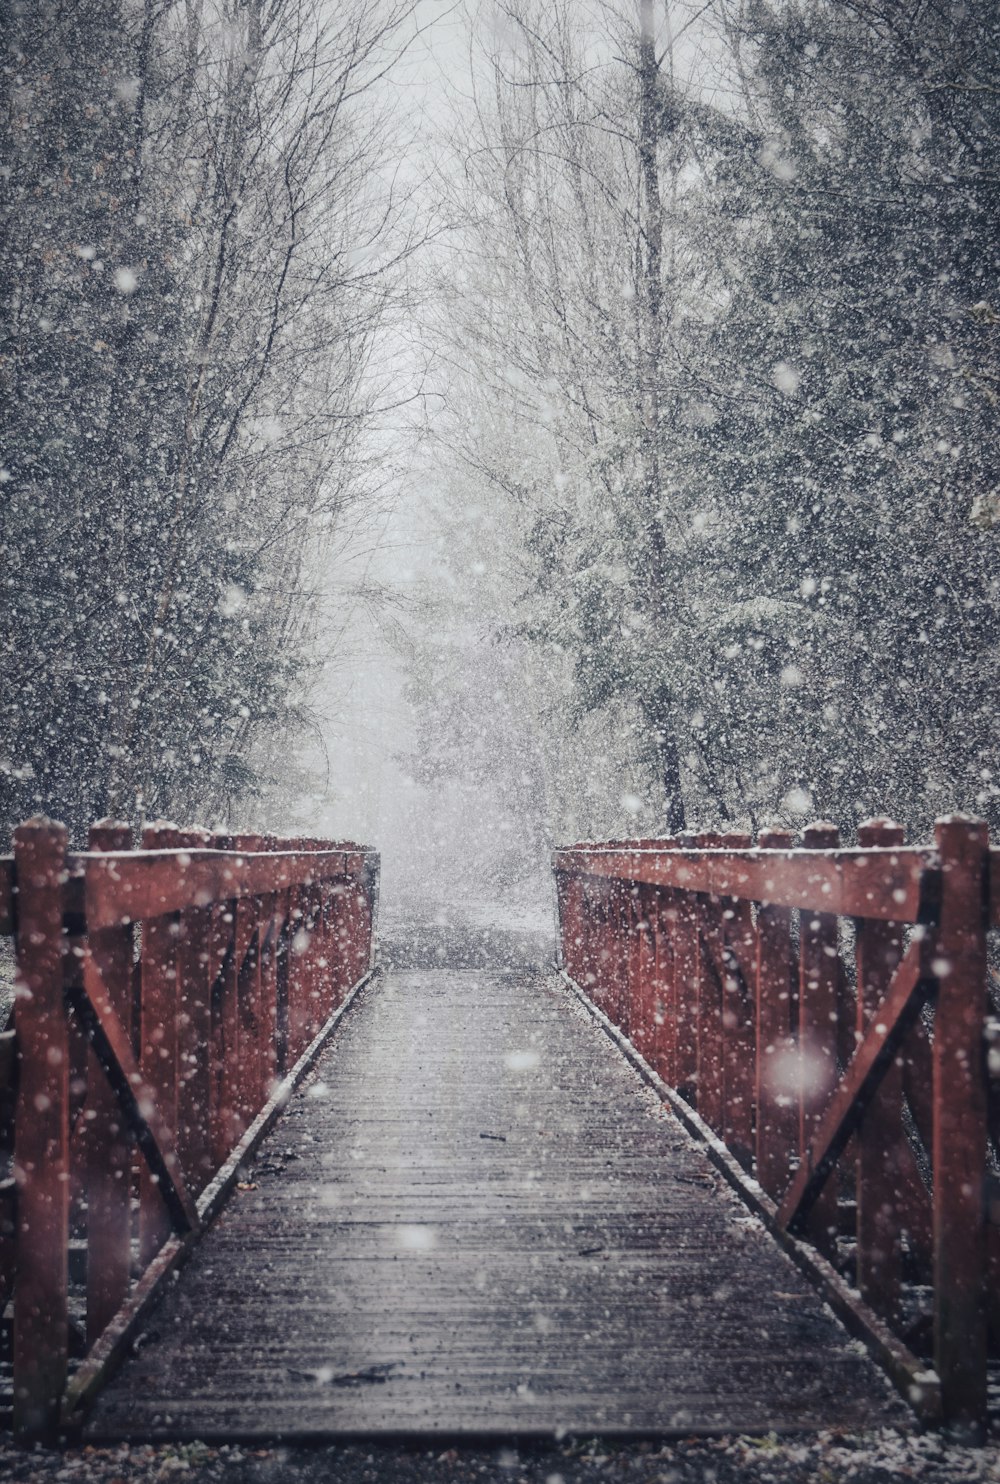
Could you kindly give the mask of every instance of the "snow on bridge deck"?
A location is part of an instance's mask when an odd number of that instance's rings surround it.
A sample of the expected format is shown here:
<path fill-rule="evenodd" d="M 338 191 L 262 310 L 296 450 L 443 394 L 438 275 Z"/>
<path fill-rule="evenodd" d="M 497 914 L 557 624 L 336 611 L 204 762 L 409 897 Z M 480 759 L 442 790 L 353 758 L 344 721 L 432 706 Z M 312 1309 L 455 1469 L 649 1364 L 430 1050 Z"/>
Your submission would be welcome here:
<path fill-rule="evenodd" d="M 239 1192 L 151 1319 L 138 1352 L 103 1394 L 88 1424 L 88 1437 L 238 1439 L 367 1436 L 447 1437 L 664 1434 L 897 1424 L 908 1417 L 889 1385 L 557 978 L 542 971 L 436 968 L 394 970 L 368 988 L 262 1151 L 249 1189 Z"/>

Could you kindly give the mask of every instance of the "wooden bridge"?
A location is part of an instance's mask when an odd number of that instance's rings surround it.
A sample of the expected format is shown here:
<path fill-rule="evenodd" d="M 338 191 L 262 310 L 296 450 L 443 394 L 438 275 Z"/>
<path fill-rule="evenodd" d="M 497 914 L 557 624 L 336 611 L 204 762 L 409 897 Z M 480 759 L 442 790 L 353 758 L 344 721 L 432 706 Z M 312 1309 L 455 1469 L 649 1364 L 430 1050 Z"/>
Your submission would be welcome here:
<path fill-rule="evenodd" d="M 846 851 L 829 825 L 791 836 L 705 836 L 576 846 L 555 854 L 561 969 L 494 943 L 474 961 L 408 940 L 375 971 L 378 857 L 355 844 L 150 830 L 136 851 L 121 827 L 95 828 L 87 852 L 68 854 L 63 830 L 40 820 L 21 827 L 0 873 L 0 924 L 15 937 L 20 982 L 0 1073 L 13 1174 L 0 1189 L 0 1268 L 8 1310 L 13 1424 L 23 1440 L 82 1431 L 91 1438 L 527 1437 L 685 1434 L 942 1421 L 969 1438 L 983 1434 L 998 1310 L 990 929 L 1000 917 L 1000 859 L 976 821 L 943 820 L 932 847 L 906 847 L 896 826 L 874 821 Z"/>

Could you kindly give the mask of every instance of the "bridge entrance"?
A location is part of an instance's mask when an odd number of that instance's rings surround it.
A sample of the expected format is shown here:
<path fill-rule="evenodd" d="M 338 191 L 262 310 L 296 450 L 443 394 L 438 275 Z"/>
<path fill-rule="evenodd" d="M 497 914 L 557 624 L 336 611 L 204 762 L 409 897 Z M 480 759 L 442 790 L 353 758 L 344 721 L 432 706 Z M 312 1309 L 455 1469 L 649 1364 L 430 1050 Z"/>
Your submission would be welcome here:
<path fill-rule="evenodd" d="M 910 1414 L 874 1365 L 546 962 L 549 945 L 530 935 L 477 933 L 471 924 L 387 923 L 383 973 L 362 990 L 327 1049 L 260 1150 L 235 1196 L 147 1323 L 136 1352 L 104 1391 L 86 1424 L 89 1439 L 204 1439 L 610 1435 L 671 1435 L 906 1424 Z"/>

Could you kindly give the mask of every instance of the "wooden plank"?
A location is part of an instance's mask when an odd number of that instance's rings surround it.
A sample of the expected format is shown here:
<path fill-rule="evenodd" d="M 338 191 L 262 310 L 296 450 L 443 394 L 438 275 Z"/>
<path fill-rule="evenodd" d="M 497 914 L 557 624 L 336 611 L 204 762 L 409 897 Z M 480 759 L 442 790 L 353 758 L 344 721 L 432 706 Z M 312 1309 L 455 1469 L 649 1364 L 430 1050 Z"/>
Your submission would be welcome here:
<path fill-rule="evenodd" d="M 15 1130 L 14 1171 L 18 1189 L 17 1275 L 14 1297 L 13 1371 L 14 1385 L 13 1420 L 15 1433 L 23 1441 L 52 1438 L 58 1423 L 59 1402 L 65 1385 L 68 1345 L 69 1135 L 69 1048 L 64 1001 L 63 873 L 65 869 L 66 831 L 62 826 L 40 818 L 18 826 L 13 839 L 17 878 L 17 974 L 21 991 L 16 1012 L 20 1063 Z"/>
<path fill-rule="evenodd" d="M 926 1426 L 939 1426 L 942 1419 L 940 1387 L 936 1374 L 900 1340 L 813 1246 L 796 1238 L 778 1222 L 776 1205 L 693 1110 L 660 1078 L 573 982 L 563 975 L 576 995 L 618 1048 L 704 1150 L 710 1162 L 742 1200 L 761 1221 L 849 1330 L 887 1372 L 900 1392 Z"/>
<path fill-rule="evenodd" d="M 887 993 L 834 1096 L 823 1115 L 804 1159 L 780 1202 L 777 1215 L 779 1225 L 795 1234 L 804 1228 L 809 1211 L 850 1138 L 860 1122 L 886 1071 L 890 1068 L 908 1032 L 934 989 L 935 981 L 929 963 L 932 956 L 930 939 L 922 938 L 912 943 L 894 976 Z"/>
<path fill-rule="evenodd" d="M 130 921 L 140 921 L 216 902 L 264 894 L 291 886 L 307 885 L 317 879 L 355 881 L 365 867 L 365 857 L 362 853 L 327 852 L 248 855 L 236 851 L 187 849 L 135 851 L 127 855 L 83 856 L 87 924 L 91 927 L 118 926 Z"/>
<path fill-rule="evenodd" d="M 930 892 L 936 889 L 934 851 L 907 846 L 899 850 L 852 850 L 826 851 L 763 849 L 740 852 L 723 850 L 695 851 L 557 851 L 553 858 L 561 871 L 675 887 L 688 891 L 741 898 L 789 908 L 807 908 L 843 916 L 880 918 L 912 924 L 928 918 Z"/>
<path fill-rule="evenodd" d="M 906 1413 L 876 1369 L 848 1339 L 809 1284 L 717 1179 L 707 1161 L 555 979 L 525 973 L 422 970 L 387 978 L 363 1001 L 254 1164 L 253 1185 L 238 1196 L 167 1293 L 151 1336 L 98 1401 L 87 1438 L 386 1437 L 665 1435 L 903 1421 Z"/>
<path fill-rule="evenodd" d="M 239 1143 L 199 1197 L 197 1204 L 199 1229 L 169 1239 L 142 1276 L 136 1288 L 77 1369 L 66 1390 L 62 1412 L 62 1425 L 68 1433 L 78 1432 L 88 1408 L 121 1363 L 144 1322 L 162 1294 L 163 1282 L 190 1256 L 204 1231 L 213 1223 L 229 1199 L 245 1167 L 288 1104 L 292 1094 L 308 1072 L 370 975 L 366 975 L 350 992 L 343 1005 L 332 1016 L 301 1059 L 275 1089 Z"/>

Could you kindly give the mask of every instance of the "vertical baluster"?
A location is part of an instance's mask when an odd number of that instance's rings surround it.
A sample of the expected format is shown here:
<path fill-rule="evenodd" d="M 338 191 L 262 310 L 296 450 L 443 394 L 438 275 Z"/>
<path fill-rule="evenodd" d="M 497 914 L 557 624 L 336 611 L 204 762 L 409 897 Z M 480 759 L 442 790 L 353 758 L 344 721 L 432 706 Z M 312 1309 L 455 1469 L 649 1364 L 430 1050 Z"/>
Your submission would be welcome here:
<path fill-rule="evenodd" d="M 321 989 L 317 958 L 317 893 L 315 884 L 311 877 L 303 889 L 302 902 L 304 915 L 303 925 L 306 936 L 304 955 L 304 969 L 307 986 L 307 1024 L 306 1045 L 310 1042 L 317 1032 L 321 1023 L 320 1004 Z M 356 880 L 352 880 L 350 894 L 352 930 L 348 972 L 349 983 L 353 983 L 358 955 L 359 922 L 358 903 L 358 888 Z M 310 861 L 307 866 L 311 873 L 314 864 Z"/>
<path fill-rule="evenodd" d="M 584 910 L 587 926 L 586 941 L 587 945 L 586 964 L 587 979 L 583 987 L 599 1007 L 604 1008 L 611 882 L 605 878 L 585 878 Z"/>
<path fill-rule="evenodd" d="M 576 880 L 576 888 L 578 893 L 575 919 L 580 929 L 580 935 L 577 948 L 578 958 L 578 982 L 588 995 L 595 997 L 596 977 L 603 929 L 600 903 L 595 896 L 595 887 L 603 893 L 603 883 L 596 883 L 582 874 Z"/>
<path fill-rule="evenodd" d="M 636 887 L 630 879 L 622 880 L 620 891 L 621 927 L 619 943 L 619 963 L 620 967 L 618 1025 L 626 1037 L 631 1037 L 633 997 L 636 992 L 636 982 L 638 970 L 638 900 Z"/>
<path fill-rule="evenodd" d="M 553 870 L 556 900 L 556 967 L 564 971 L 572 978 L 577 978 L 572 969 L 569 949 L 569 879 L 567 873 L 561 870 Z"/>
<path fill-rule="evenodd" d="M 656 958 L 654 928 L 657 903 L 656 887 L 647 884 L 637 886 L 638 921 L 637 926 L 638 948 L 632 1012 L 632 1040 L 645 1059 L 652 1065 L 654 1061 L 657 1029 L 656 1018 Z"/>
<path fill-rule="evenodd" d="M 676 1087 L 681 1096 L 697 1108 L 698 1102 L 697 1078 L 698 1064 L 698 1017 L 701 965 L 698 899 L 695 893 L 680 889 L 676 892 L 675 981 L 677 1037 L 676 1062 Z M 681 850 L 689 851 L 696 847 L 696 836 L 684 835 L 678 841 Z"/>
<path fill-rule="evenodd" d="M 290 1049 L 289 963 L 290 945 L 290 891 L 285 887 L 276 895 L 275 948 L 276 1035 L 275 1069 L 277 1077 L 284 1076 L 292 1064 Z"/>
<path fill-rule="evenodd" d="M 89 1071 L 87 1151 L 87 1338 L 93 1343 L 125 1302 L 129 1291 L 132 1222 L 131 1195 L 133 1138 L 108 1079 L 91 1050 Z M 83 968 L 85 986 L 89 989 L 97 978 L 131 1041 L 133 1034 L 133 990 L 134 928 L 129 924 L 89 931 Z M 88 845 L 90 852 L 123 852 L 131 849 L 131 828 L 126 824 L 107 823 L 91 827 Z"/>
<path fill-rule="evenodd" d="M 235 1142 L 251 1123 L 259 1107 L 262 1059 L 261 1046 L 262 1019 L 260 955 L 261 905 L 257 896 L 243 896 L 236 902 L 238 959 L 237 993 L 238 1011 L 238 1036 L 236 1121 Z M 254 834 L 241 834 L 233 837 L 233 847 L 245 862 L 260 850 L 260 837 Z"/>
<path fill-rule="evenodd" d="M 366 878 L 368 886 L 369 926 L 369 949 L 366 965 L 366 971 L 375 969 L 378 956 L 378 928 L 380 877 L 380 856 L 370 852 L 366 859 Z"/>
<path fill-rule="evenodd" d="M 659 888 L 657 898 L 655 928 L 657 1033 L 655 1066 L 658 1073 L 669 1086 L 676 1087 L 678 1072 L 678 1035 L 675 960 L 677 916 L 676 894 L 668 888 Z"/>
<path fill-rule="evenodd" d="M 236 1070 L 239 1059 L 239 1049 L 237 904 L 235 898 L 215 903 L 211 909 L 211 958 L 214 972 L 212 1002 L 212 1161 L 216 1169 L 224 1163 L 235 1141 L 236 1107 Z M 213 834 L 210 843 L 212 849 L 228 852 L 232 849 L 232 836 L 225 834 Z"/>
<path fill-rule="evenodd" d="M 762 903 L 757 913 L 756 1058 L 756 1177 L 764 1189 L 776 1198 L 787 1184 L 798 1147 L 797 1051 L 793 1035 L 791 913 L 788 908 Z M 760 849 L 789 850 L 795 838 L 788 831 L 770 830 L 760 832 L 758 843 Z"/>
<path fill-rule="evenodd" d="M 260 1006 L 261 1022 L 260 1045 L 260 1077 L 259 1100 L 261 1104 L 270 1097 L 278 1075 L 278 972 L 277 968 L 278 892 L 271 892 L 260 898 Z M 272 854 L 274 842 L 272 837 L 264 837 L 261 842 L 262 847 Z"/>
<path fill-rule="evenodd" d="M 360 966 L 363 961 L 365 952 L 363 910 L 363 886 L 353 867 L 358 863 L 355 857 L 350 877 L 343 899 L 347 929 L 345 948 L 345 963 L 341 994 L 345 994 L 360 976 Z"/>
<path fill-rule="evenodd" d="M 674 973 L 674 959 L 676 912 L 673 893 L 669 888 L 656 887 L 652 910 L 652 928 L 654 961 L 653 980 L 653 1007 L 655 1038 L 651 1060 L 654 1068 L 667 1084 L 675 1087 L 677 1030 Z M 658 853 L 664 854 L 674 849 L 677 842 L 670 838 L 662 838 L 654 842 Z"/>
<path fill-rule="evenodd" d="M 319 1023 L 319 994 L 316 955 L 316 893 L 312 877 L 313 863 L 307 856 L 305 864 L 309 878 L 302 889 L 301 904 L 303 915 L 302 925 L 305 936 L 303 955 L 303 971 L 305 979 L 306 1029 L 304 1050 L 316 1033 Z M 350 949 L 348 961 L 348 981 L 353 983 L 357 952 L 359 924 L 358 920 L 357 881 L 352 878 L 349 895 L 351 920 Z M 311 853 L 313 841 L 305 838 L 301 843 L 306 852 Z"/>
<path fill-rule="evenodd" d="M 700 962 L 697 1025 L 697 1092 L 699 1112 L 713 1130 L 721 1135 L 724 1125 L 724 983 L 721 903 L 717 897 L 700 893 L 695 896 L 699 925 L 699 948 Z M 720 848 L 722 836 L 715 832 L 703 832 L 697 836 L 698 849 L 705 850 Z"/>
<path fill-rule="evenodd" d="M 934 1132 L 933 1155 L 934 1189 L 933 1194 L 935 1365 L 941 1380 L 946 1419 L 959 1434 L 981 1439 L 987 1421 L 984 1186 L 987 1146 L 987 1084 L 983 1030 L 987 979 L 986 938 L 989 867 L 988 829 L 982 822 L 956 816 L 936 822 L 935 835 L 941 871 L 941 905 L 935 969 L 939 984 L 933 1050 Z"/>
<path fill-rule="evenodd" d="M 288 998 L 289 1064 L 293 1065 L 298 1059 L 307 1043 L 308 1029 L 308 984 L 305 971 L 305 953 L 308 943 L 305 921 L 302 886 L 292 886 L 289 895 L 289 909 L 287 971 Z M 341 947 L 342 962 L 348 962 L 348 925 L 346 919 L 346 888 L 340 904 L 339 940 Z M 286 842 L 299 867 L 303 863 L 299 839 L 291 839 Z"/>
<path fill-rule="evenodd" d="M 323 874 L 319 887 L 321 941 L 320 960 L 324 987 L 323 1010 L 326 1017 L 341 1005 L 344 998 L 338 979 L 336 968 L 335 927 L 331 911 L 333 886 L 328 874 L 331 868 L 329 863 L 324 863 Z M 366 928 L 364 946 L 366 970 L 370 956 L 370 905 L 366 879 L 365 884 L 365 916 Z"/>
<path fill-rule="evenodd" d="M 362 854 L 359 858 L 359 898 L 360 918 L 359 951 L 355 982 L 360 979 L 367 973 L 370 962 L 370 948 L 372 924 L 370 876 L 366 859 Z"/>
<path fill-rule="evenodd" d="M 835 1088 L 838 1075 L 838 1024 L 841 972 L 837 916 L 804 909 L 800 915 L 799 1028 L 800 1085 L 800 1119 L 799 1136 L 800 1158 L 805 1158 L 823 1112 Z M 837 1206 L 838 1184 L 836 1177 L 828 1179 L 809 1216 L 808 1232 L 818 1247 L 831 1258 L 835 1255 L 838 1226 Z M 810 850 L 835 850 L 839 844 L 839 831 L 835 825 L 819 821 L 807 827 L 803 834 L 803 847 Z"/>
<path fill-rule="evenodd" d="M 324 1023 L 328 1013 L 329 979 L 325 964 L 324 943 L 323 897 L 321 882 L 317 877 L 310 886 L 310 918 L 312 925 L 310 952 L 312 971 L 312 1035 L 316 1034 Z M 355 891 L 357 926 L 355 953 L 352 965 L 352 984 L 359 976 L 358 967 L 364 948 L 363 905 L 363 887 L 359 878 Z M 317 872 L 321 869 L 317 860 L 315 868 Z"/>
<path fill-rule="evenodd" d="M 601 956 L 602 960 L 600 982 L 603 1001 L 602 1008 L 615 1025 L 619 1023 L 620 980 L 622 917 L 621 882 L 617 879 L 610 879 L 605 883 L 607 892 L 605 919 L 605 933 Z"/>
<path fill-rule="evenodd" d="M 18 827 L 13 837 L 17 890 L 17 1024 L 19 1079 L 15 1129 L 14 1173 L 17 1184 L 17 1279 L 14 1295 L 13 1373 L 14 1388 L 13 1417 L 15 1432 L 22 1442 L 53 1437 L 57 1429 L 60 1404 L 66 1380 L 68 1335 L 69 1141 L 68 1037 L 64 1003 L 63 881 L 65 872 L 66 832 L 62 826 L 38 818 Z"/>
<path fill-rule="evenodd" d="M 141 1004 L 140 1009 L 140 1055 L 143 1078 L 153 1094 L 158 1112 L 173 1133 L 177 1128 L 179 941 L 179 913 L 170 913 L 143 922 L 140 961 Z M 156 1182 L 144 1160 L 140 1167 L 139 1248 L 140 1264 L 145 1269 L 172 1232 L 170 1217 Z M 176 846 L 179 832 L 171 826 L 155 825 L 143 830 L 142 845 L 143 850 L 165 850 Z"/>
<path fill-rule="evenodd" d="M 866 1112 L 856 1136 L 857 1158 L 857 1285 L 866 1301 L 890 1318 L 896 1316 L 900 1286 L 900 1236 L 896 1198 L 899 1142 L 905 1138 L 902 1126 L 902 1068 L 899 1062 L 888 1069 Z M 857 1037 L 861 1040 L 889 985 L 904 951 L 900 924 L 861 918 L 856 925 L 857 996 Z M 887 820 L 872 820 L 858 828 L 858 844 L 865 849 L 903 844 L 903 829 Z M 876 883 L 879 867 L 874 860 L 869 868 Z"/>
<path fill-rule="evenodd" d="M 349 960 L 350 934 L 349 918 L 350 908 L 349 882 L 344 879 L 339 879 L 330 884 L 327 908 L 332 975 L 338 1002 L 345 997 L 351 983 L 351 972 Z"/>
<path fill-rule="evenodd" d="M 617 1026 L 627 1033 L 628 973 L 632 918 L 631 884 L 620 879 L 616 883 L 616 905 L 614 955 L 613 961 L 614 973 L 614 1001 L 615 1009 L 613 1018 Z"/>
<path fill-rule="evenodd" d="M 752 1167 L 754 1112 L 756 1036 L 755 1029 L 756 940 L 751 902 L 725 897 L 720 903 L 720 927 L 722 942 L 723 1002 L 723 1044 L 724 1120 L 721 1137 L 746 1170 Z M 751 835 L 741 832 L 727 832 L 720 837 L 720 847 L 733 852 L 749 850 L 752 843 Z"/>
<path fill-rule="evenodd" d="M 199 1192 L 213 1175 L 210 1116 L 212 1096 L 212 1026 L 211 1001 L 213 978 L 211 947 L 212 915 L 209 907 L 191 907 L 182 912 L 178 948 L 179 979 L 178 990 L 178 1025 L 177 1150 L 185 1180 L 192 1191 Z M 210 838 L 208 831 L 193 829 L 182 831 L 177 842 L 183 852 L 207 849 Z"/>

